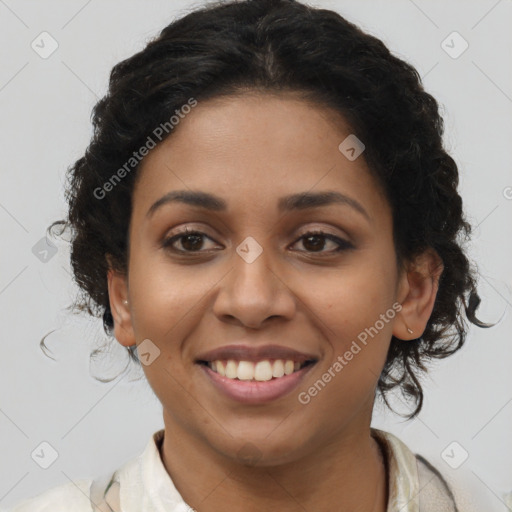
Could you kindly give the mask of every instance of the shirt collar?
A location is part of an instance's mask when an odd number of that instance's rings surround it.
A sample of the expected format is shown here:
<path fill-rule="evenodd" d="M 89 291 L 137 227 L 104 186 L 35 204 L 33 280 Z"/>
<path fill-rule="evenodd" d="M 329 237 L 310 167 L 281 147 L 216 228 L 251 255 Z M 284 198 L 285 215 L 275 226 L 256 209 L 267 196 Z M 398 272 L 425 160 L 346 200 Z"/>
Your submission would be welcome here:
<path fill-rule="evenodd" d="M 381 430 L 371 428 L 371 435 L 378 441 L 385 455 L 386 466 L 388 477 L 388 501 L 387 512 L 419 512 L 419 485 L 417 463 L 416 457 L 406 445 L 398 438 L 392 434 Z"/>

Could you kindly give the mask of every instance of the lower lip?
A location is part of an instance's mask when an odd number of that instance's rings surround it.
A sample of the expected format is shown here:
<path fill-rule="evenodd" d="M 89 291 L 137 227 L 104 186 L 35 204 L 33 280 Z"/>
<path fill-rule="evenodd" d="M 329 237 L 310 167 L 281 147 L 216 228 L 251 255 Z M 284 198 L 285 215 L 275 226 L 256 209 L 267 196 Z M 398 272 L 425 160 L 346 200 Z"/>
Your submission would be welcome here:
<path fill-rule="evenodd" d="M 316 363 L 304 367 L 300 370 L 279 378 L 274 378 L 268 381 L 246 381 L 224 377 L 210 369 L 207 365 L 200 364 L 202 370 L 205 374 L 219 390 L 229 397 L 240 402 L 250 404 L 257 404 L 269 402 L 277 399 L 289 393 L 296 388 L 304 377 Z"/>

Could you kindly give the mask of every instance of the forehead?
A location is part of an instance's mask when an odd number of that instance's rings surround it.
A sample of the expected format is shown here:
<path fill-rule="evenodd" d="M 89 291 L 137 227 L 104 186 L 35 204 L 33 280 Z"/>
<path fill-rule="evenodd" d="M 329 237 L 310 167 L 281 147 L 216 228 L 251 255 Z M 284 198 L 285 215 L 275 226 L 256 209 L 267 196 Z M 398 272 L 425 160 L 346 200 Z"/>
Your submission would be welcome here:
<path fill-rule="evenodd" d="M 295 94 L 268 94 L 248 93 L 243 95 L 216 98 L 203 102 L 199 101 L 197 106 L 181 119 L 170 136 L 145 158 L 142 167 L 149 165 L 161 156 L 166 157 L 172 153 L 174 160 L 187 161 L 208 157 L 233 161 L 240 160 L 249 155 L 253 158 L 250 163 L 282 159 L 300 160 L 306 157 L 315 158 L 319 152 L 324 153 L 328 143 L 335 144 L 342 133 L 350 134 L 350 128 L 340 115 L 329 109 L 300 100 Z M 201 148 L 201 152 L 191 152 L 191 148 Z"/>
<path fill-rule="evenodd" d="M 223 97 L 201 102 L 179 121 L 172 134 L 148 154 L 141 164 L 134 194 L 134 209 L 148 209 L 152 202 L 171 190 L 184 189 L 208 191 L 228 198 L 228 203 L 236 202 L 247 207 L 256 202 L 260 208 L 277 202 L 276 197 L 318 189 L 332 189 L 361 196 L 363 202 L 372 202 L 380 193 L 363 157 L 350 162 L 339 149 L 339 145 L 351 134 L 351 129 L 340 114 L 327 108 L 306 102 L 291 94 L 273 95 L 251 93 L 238 96 Z"/>

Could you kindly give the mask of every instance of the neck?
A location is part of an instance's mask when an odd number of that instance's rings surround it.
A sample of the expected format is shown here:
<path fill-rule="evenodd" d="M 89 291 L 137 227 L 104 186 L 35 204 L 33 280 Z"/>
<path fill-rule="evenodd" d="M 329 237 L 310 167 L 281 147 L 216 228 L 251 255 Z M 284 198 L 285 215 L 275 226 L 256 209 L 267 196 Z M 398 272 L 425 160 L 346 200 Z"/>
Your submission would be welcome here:
<path fill-rule="evenodd" d="M 186 430 L 167 420 L 161 451 L 162 461 L 174 484 L 184 500 L 198 512 L 223 512 L 227 509 L 232 511 L 259 512 L 263 510 L 278 509 L 282 512 L 295 512 L 299 510 L 338 510 L 342 512 L 386 512 L 388 498 L 386 462 L 378 442 L 372 437 L 369 425 L 366 429 L 359 428 L 339 436 L 331 443 L 293 462 L 278 465 L 248 466 L 235 459 L 224 456 Z"/>

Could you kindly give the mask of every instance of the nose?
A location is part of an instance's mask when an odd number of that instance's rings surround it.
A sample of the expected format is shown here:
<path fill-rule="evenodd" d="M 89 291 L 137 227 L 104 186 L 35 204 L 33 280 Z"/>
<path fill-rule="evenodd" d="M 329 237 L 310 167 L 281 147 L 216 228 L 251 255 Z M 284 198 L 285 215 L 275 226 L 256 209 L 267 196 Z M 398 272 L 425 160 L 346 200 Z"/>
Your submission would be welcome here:
<path fill-rule="evenodd" d="M 296 301 L 290 285 L 284 282 L 278 274 L 270 268 L 266 249 L 254 261 L 248 262 L 236 253 L 233 258 L 233 268 L 221 282 L 221 289 L 217 295 L 213 308 L 214 313 L 220 320 L 237 324 L 253 329 L 261 328 L 265 322 L 275 317 L 289 320 L 295 315 Z"/>

